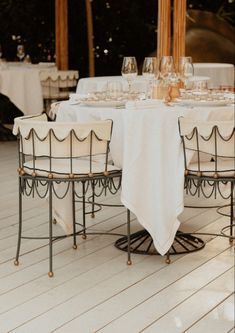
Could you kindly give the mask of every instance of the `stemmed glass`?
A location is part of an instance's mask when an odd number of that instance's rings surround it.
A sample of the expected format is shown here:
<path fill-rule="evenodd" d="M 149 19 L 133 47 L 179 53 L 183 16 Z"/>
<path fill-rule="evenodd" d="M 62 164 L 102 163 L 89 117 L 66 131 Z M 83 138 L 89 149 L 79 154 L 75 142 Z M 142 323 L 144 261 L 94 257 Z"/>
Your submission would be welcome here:
<path fill-rule="evenodd" d="M 142 70 L 142 74 L 145 78 L 150 79 L 154 79 L 157 74 L 157 58 L 155 57 L 145 57 Z"/>
<path fill-rule="evenodd" d="M 189 81 L 192 76 L 193 78 L 194 73 L 194 69 L 192 61 L 192 57 L 180 57 L 179 60 L 179 65 L 178 70 L 179 68 L 179 74 L 181 79 L 185 86 L 187 86 L 187 84 Z"/>
<path fill-rule="evenodd" d="M 179 68 L 179 72 L 180 74 L 183 70 L 184 65 L 187 63 L 193 64 L 192 63 L 192 57 L 188 56 L 181 56 L 183 57 L 179 57 L 179 65 L 178 70 Z"/>
<path fill-rule="evenodd" d="M 131 82 L 137 75 L 138 71 L 136 59 L 135 57 L 124 57 L 123 60 L 121 71 L 122 77 L 126 79 L 128 83 L 129 89 L 129 93 L 131 90 Z"/>
<path fill-rule="evenodd" d="M 148 91 L 147 95 L 149 95 L 146 97 L 151 97 L 151 93 L 153 85 L 154 80 L 158 73 L 157 68 L 157 58 L 155 57 L 145 57 L 143 64 L 142 70 L 142 74 L 144 78 L 148 81 L 148 85 L 147 90 Z"/>
<path fill-rule="evenodd" d="M 25 52 L 24 45 L 20 44 L 21 45 L 17 45 L 17 56 L 19 59 L 19 61 L 22 61 L 25 55 Z"/>
<path fill-rule="evenodd" d="M 173 58 L 172 56 L 162 56 L 160 60 L 159 70 L 161 78 L 166 79 L 171 76 L 175 72 Z"/>
<path fill-rule="evenodd" d="M 173 58 L 172 56 L 162 56 L 161 60 L 160 61 L 160 67 L 159 65 L 161 83 L 164 88 L 164 94 L 165 102 L 168 106 L 171 101 L 179 96 L 179 78 L 175 70 Z"/>

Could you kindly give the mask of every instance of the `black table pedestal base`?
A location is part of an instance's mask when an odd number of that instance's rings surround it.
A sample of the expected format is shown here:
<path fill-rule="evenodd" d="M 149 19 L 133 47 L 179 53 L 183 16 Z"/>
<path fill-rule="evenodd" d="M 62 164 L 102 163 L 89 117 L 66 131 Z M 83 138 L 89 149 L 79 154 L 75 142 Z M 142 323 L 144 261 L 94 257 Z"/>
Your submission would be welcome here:
<path fill-rule="evenodd" d="M 205 242 L 201 239 L 192 235 L 189 233 L 184 233 L 180 231 L 177 231 L 174 241 L 169 251 L 170 256 L 171 255 L 189 253 L 194 252 L 200 250 L 205 247 Z M 130 252 L 132 253 L 148 255 L 159 255 L 154 246 L 152 238 L 150 234 L 145 230 L 141 230 L 130 235 L 131 241 L 131 248 Z M 115 243 L 115 247 L 123 251 L 127 251 L 127 237 L 125 236 L 118 239 Z"/>

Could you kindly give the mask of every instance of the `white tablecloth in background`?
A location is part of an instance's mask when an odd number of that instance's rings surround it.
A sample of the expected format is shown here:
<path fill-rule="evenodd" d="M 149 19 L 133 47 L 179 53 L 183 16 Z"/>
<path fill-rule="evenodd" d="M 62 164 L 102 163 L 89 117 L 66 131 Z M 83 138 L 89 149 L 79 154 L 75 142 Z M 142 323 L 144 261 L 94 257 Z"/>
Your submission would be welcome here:
<path fill-rule="evenodd" d="M 206 76 L 210 77 L 209 86 L 209 88 L 217 88 L 221 85 L 235 86 L 234 85 L 234 66 L 233 64 L 221 63 L 194 63 L 194 74 L 197 75 L 201 76 Z"/>
<path fill-rule="evenodd" d="M 116 81 L 121 82 L 123 89 L 124 90 L 128 90 L 128 84 L 126 80 L 121 77 L 123 76 L 105 76 L 103 77 L 92 77 L 79 79 L 77 86 L 76 93 L 86 94 L 87 93 L 98 92 L 102 91 L 107 90 L 107 83 L 110 82 Z M 132 84 L 131 85 L 133 90 L 141 92 L 145 92 L 147 88 L 147 84 L 148 84 L 146 80 L 143 76 L 137 76 L 136 78 L 132 80 Z"/>
<path fill-rule="evenodd" d="M 177 216 L 183 211 L 183 189 L 184 177 L 183 154 L 178 128 L 178 116 L 189 116 L 196 119 L 222 119 L 235 121 L 233 107 L 215 107 L 191 108 L 175 106 L 171 107 L 165 106 L 161 102 L 153 101 L 129 102 L 126 109 L 98 108 L 72 105 L 67 101 L 61 103 L 58 112 L 57 121 L 87 121 L 97 119 L 113 119 L 114 124 L 111 147 L 111 154 L 115 164 L 122 166 L 123 171 L 121 199 L 124 205 L 130 209 L 136 216 L 139 222 L 150 232 L 156 248 L 161 255 L 165 254 L 172 244 L 176 232 L 180 224 Z M 68 223 L 72 221 L 72 211 L 71 198 L 69 195 L 61 206 L 60 200 L 56 206 L 60 219 Z"/>
<path fill-rule="evenodd" d="M 37 114 L 43 112 L 43 99 L 41 83 L 40 78 L 40 72 L 55 71 L 57 70 L 55 64 L 51 63 L 29 64 L 20 63 L 15 62 L 11 62 L 4 64 L 5 68 L 0 66 L 0 92 L 5 95 L 9 97 L 14 104 L 26 115 L 31 114 Z"/>

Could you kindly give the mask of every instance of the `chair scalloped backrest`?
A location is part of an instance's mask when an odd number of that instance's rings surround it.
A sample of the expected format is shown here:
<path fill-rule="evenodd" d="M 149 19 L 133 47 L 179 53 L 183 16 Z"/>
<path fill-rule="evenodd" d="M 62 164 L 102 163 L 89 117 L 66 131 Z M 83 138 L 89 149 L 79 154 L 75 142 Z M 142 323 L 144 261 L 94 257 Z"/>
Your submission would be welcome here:
<path fill-rule="evenodd" d="M 42 87 L 43 98 L 46 99 L 54 99 L 56 100 L 69 98 L 69 93 L 70 95 L 71 91 L 75 91 L 76 89 L 78 77 L 78 71 L 74 70 L 69 70 L 65 71 L 60 70 L 56 71 L 42 71 L 40 74 L 40 79 Z"/>
<path fill-rule="evenodd" d="M 27 116 L 16 118 L 13 130 L 14 134 L 19 136 L 19 151 L 21 155 L 20 162 L 20 167 L 23 167 L 24 162 L 28 157 L 34 160 L 38 159 L 61 160 L 69 159 L 71 164 L 80 158 L 88 158 L 91 162 L 94 155 L 97 155 L 103 157 L 104 169 L 107 164 L 109 148 L 109 143 L 111 138 L 112 128 L 112 120 L 107 120 L 85 123 L 70 123 L 48 122 L 45 114 L 42 115 L 29 117 Z"/>
<path fill-rule="evenodd" d="M 233 170 L 235 170 L 235 126 L 233 121 L 201 121 L 195 120 L 188 118 L 181 117 L 179 120 L 179 128 L 181 137 L 183 142 L 185 162 L 185 169 L 189 165 L 192 155 L 193 151 L 196 152 L 196 162 L 198 165 L 200 170 L 201 159 L 201 154 L 208 154 L 208 162 L 212 158 L 215 162 L 215 169 L 217 164 L 217 160 L 220 158 L 234 160 L 234 165 Z"/>

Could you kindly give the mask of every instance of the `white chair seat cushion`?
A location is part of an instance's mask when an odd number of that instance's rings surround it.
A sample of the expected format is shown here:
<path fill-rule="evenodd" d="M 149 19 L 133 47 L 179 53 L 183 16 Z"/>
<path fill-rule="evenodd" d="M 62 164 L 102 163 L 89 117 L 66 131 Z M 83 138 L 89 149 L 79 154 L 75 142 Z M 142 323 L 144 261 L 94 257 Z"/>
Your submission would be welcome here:
<path fill-rule="evenodd" d="M 228 159 L 219 158 L 217 164 L 217 172 L 219 177 L 235 177 L 235 162 L 234 158 Z M 215 173 L 215 162 L 213 161 L 204 161 L 200 163 L 200 171 L 202 172 L 202 176 L 204 176 L 213 177 Z M 198 171 L 198 164 L 196 163 L 190 163 L 188 167 L 189 172 L 190 174 L 194 174 L 196 175 Z"/>
<path fill-rule="evenodd" d="M 33 166 L 33 160 L 28 161 L 24 163 L 24 171 L 28 174 L 32 175 L 33 172 L 36 172 L 37 176 L 48 177 L 49 173 L 52 173 L 54 178 L 68 178 L 71 173 L 70 164 L 70 159 L 52 159 L 52 163 L 51 172 L 50 171 L 49 159 L 36 159 L 35 162 L 35 169 Z M 72 173 L 77 177 L 81 177 L 90 173 L 90 164 L 89 159 L 73 159 L 72 169 Z M 97 161 L 92 161 L 92 174 L 102 174 L 105 170 L 105 163 Z M 121 169 L 113 165 L 107 164 L 107 171 L 110 172 L 120 171 Z"/>

